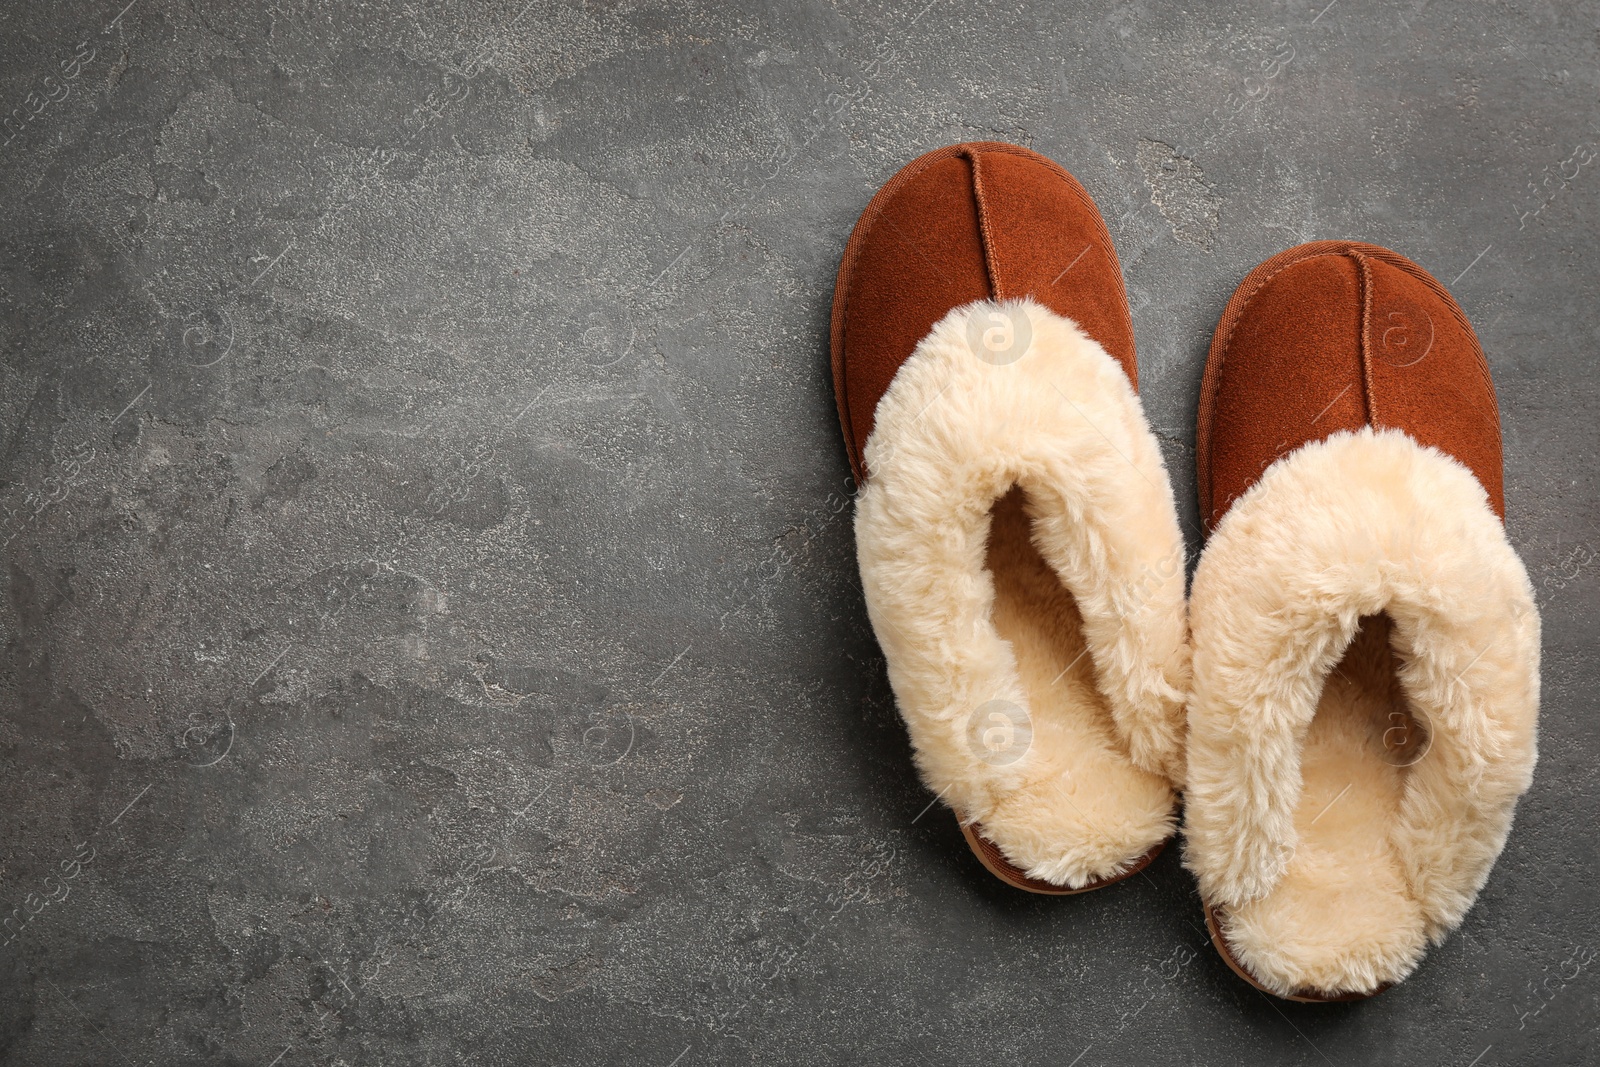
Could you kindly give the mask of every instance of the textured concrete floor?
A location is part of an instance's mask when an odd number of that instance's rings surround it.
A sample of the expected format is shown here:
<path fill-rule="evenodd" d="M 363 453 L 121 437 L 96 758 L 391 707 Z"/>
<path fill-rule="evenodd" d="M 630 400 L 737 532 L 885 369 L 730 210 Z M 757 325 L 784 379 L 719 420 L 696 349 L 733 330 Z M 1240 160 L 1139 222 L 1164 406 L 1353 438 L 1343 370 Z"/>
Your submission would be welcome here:
<path fill-rule="evenodd" d="M 0 607 L 0 1061 L 10 1064 L 976 1064 L 1580 1064 L 1600 1058 L 1600 929 L 1596 885 L 1600 508 L 1596 508 L 1600 9 L 1595 3 L 1132 3 L 1094 12 L 1043 3 L 789 4 L 135 0 L 6 1 L 0 21 L 0 414 L 4 607 Z M 1203 354 L 1224 301 L 1249 266 L 1302 239 L 1351 236 L 1396 246 L 1452 284 L 1488 349 L 1504 414 L 1510 533 L 1534 577 L 1545 619 L 1542 763 L 1501 862 L 1465 926 L 1400 989 L 1358 1006 L 1300 1007 L 1270 1002 L 1232 977 L 1204 941 L 1191 881 L 1170 849 L 1142 879 L 1078 899 L 1037 899 L 985 875 L 914 775 L 861 600 L 846 507 L 849 484 L 825 366 L 832 278 L 847 231 L 877 185 L 921 150 L 970 139 L 1010 139 L 1060 159 L 1102 204 L 1129 277 L 1147 407 L 1193 519 L 1192 427 Z"/>

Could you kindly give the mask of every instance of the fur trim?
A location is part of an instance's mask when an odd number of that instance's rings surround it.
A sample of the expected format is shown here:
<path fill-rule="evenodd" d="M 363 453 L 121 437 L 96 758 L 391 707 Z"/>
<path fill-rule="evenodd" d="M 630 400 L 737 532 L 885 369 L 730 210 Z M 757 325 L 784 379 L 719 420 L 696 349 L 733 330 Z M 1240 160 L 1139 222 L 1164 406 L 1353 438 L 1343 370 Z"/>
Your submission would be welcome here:
<path fill-rule="evenodd" d="M 1462 921 L 1505 843 L 1517 799 L 1529 786 L 1536 755 L 1540 625 L 1529 580 L 1476 478 L 1461 464 L 1397 431 L 1366 429 L 1304 446 L 1278 461 L 1227 513 L 1201 556 L 1191 592 L 1194 684 L 1189 713 L 1184 862 L 1198 877 L 1203 899 L 1227 913 L 1228 942 L 1253 975 L 1273 990 L 1368 991 L 1409 974 L 1430 939 L 1436 942 Z M 1385 721 L 1420 725 L 1429 747 L 1404 759 L 1392 758 Z M 1351 640 L 1377 627 L 1375 640 Z"/>
<path fill-rule="evenodd" d="M 1168 782 L 1181 782 L 1183 714 L 1189 672 L 1184 607 L 1184 553 L 1167 474 L 1130 382 L 1117 363 L 1073 324 L 1031 300 L 975 303 L 950 311 L 899 370 L 879 405 L 864 455 L 871 475 L 857 503 L 856 534 L 866 602 L 923 778 L 965 821 L 980 820 L 988 837 L 1028 876 L 1076 887 L 1117 873 L 1172 832 L 1174 799 Z M 1016 348 L 998 360 L 980 346 L 996 324 L 1012 327 Z M 993 727 L 1015 742 L 998 760 L 978 742 Z"/>

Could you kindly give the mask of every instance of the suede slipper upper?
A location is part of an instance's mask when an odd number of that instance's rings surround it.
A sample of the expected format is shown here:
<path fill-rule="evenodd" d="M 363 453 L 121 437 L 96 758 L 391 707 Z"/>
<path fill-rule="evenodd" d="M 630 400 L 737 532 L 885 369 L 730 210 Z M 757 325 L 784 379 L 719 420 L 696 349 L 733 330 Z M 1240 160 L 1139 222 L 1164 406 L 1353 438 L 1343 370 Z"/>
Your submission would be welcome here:
<path fill-rule="evenodd" d="M 1017 146 L 981 142 L 940 149 L 909 163 L 873 198 L 854 230 L 839 270 L 832 325 L 833 375 L 847 451 L 860 486 L 855 531 L 866 602 L 925 783 L 953 808 L 984 866 L 1015 886 L 1040 892 L 1078 892 L 1133 873 L 1158 851 L 1173 828 L 1188 663 L 1183 604 L 1183 551 L 1165 468 L 1137 401 L 1131 323 L 1115 253 L 1098 211 L 1077 182 L 1055 163 Z"/>
<path fill-rule="evenodd" d="M 1441 285 L 1419 266 L 1387 249 L 1350 242 L 1317 242 L 1292 249 L 1262 264 L 1242 282 L 1215 333 L 1205 374 L 1197 434 L 1201 510 L 1212 532 L 1195 574 L 1190 599 L 1194 676 L 1189 715 L 1184 861 L 1197 876 L 1215 941 L 1232 967 L 1259 987 L 1293 1000 L 1339 1000 L 1369 995 L 1403 979 L 1466 914 L 1504 845 L 1517 799 L 1530 784 L 1535 755 L 1540 627 L 1528 576 L 1504 535 L 1499 425 L 1487 364 L 1466 317 Z"/>
<path fill-rule="evenodd" d="M 867 480 L 861 456 L 873 428 L 877 405 L 902 363 L 950 310 L 976 301 L 1030 298 L 1077 326 L 1115 359 L 1137 391 L 1137 372 L 1132 325 L 1120 265 L 1104 221 L 1087 192 L 1063 167 L 1046 157 L 1009 143 L 979 142 L 947 146 L 922 155 L 897 172 L 868 203 L 849 238 L 837 277 L 831 327 L 832 366 L 836 398 L 850 462 L 858 484 Z"/>

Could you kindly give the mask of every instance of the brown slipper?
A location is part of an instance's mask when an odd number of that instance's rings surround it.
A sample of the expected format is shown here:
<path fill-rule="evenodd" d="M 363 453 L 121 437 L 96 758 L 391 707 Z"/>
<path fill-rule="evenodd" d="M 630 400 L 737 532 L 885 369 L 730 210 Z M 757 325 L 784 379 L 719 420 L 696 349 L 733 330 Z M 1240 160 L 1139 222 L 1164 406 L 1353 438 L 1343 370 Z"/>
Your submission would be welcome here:
<path fill-rule="evenodd" d="M 1082 187 L 1056 163 L 1018 146 L 980 142 L 939 149 L 911 162 L 878 191 L 854 229 L 838 273 L 832 322 L 832 368 L 845 444 L 860 487 L 855 530 L 866 601 L 923 779 L 954 810 L 978 858 L 1007 883 L 1036 892 L 1078 892 L 1127 876 L 1150 861 L 1173 829 L 1188 667 L 1183 608 L 1183 549 L 1165 470 L 1137 400 L 1132 329 L 1118 263 L 1102 219 Z"/>
<path fill-rule="evenodd" d="M 1498 412 L 1486 361 L 1466 317 L 1444 287 L 1412 261 L 1376 245 L 1328 241 L 1291 248 L 1251 271 L 1228 305 L 1213 340 L 1202 387 L 1197 447 L 1201 511 L 1211 532 L 1190 595 L 1194 677 L 1189 716 L 1184 862 L 1198 876 L 1212 937 L 1231 968 L 1260 989 L 1294 1001 L 1339 1001 L 1371 996 L 1402 980 L 1462 920 L 1503 847 L 1517 800 L 1532 780 L 1538 698 L 1539 622 L 1526 572 L 1505 536 Z"/>

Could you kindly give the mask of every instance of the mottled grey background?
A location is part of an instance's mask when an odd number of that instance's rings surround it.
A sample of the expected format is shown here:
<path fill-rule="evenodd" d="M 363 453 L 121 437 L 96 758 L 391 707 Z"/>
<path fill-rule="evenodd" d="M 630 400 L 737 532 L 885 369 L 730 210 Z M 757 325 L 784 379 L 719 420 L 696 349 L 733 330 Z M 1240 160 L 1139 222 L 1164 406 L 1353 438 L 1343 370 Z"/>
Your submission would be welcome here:
<path fill-rule="evenodd" d="M 0 1060 L 9 1064 L 974 1064 L 1593 1064 L 1600 996 L 1595 849 L 1600 515 L 1596 497 L 1600 9 L 1595 3 L 1131 3 L 1093 11 L 1048 3 L 309 2 L 7 0 L 0 21 L 0 408 L 4 608 L 0 608 Z M 832 278 L 848 229 L 878 184 L 924 149 L 967 139 L 1009 139 L 1053 156 L 1082 178 L 1105 212 L 1129 277 L 1146 402 L 1193 520 L 1192 427 L 1203 354 L 1225 299 L 1252 264 L 1307 238 L 1354 237 L 1393 245 L 1451 283 L 1488 349 L 1503 406 L 1511 535 L 1534 577 L 1545 619 L 1543 758 L 1503 859 L 1466 925 L 1406 985 L 1366 1004 L 1304 1007 L 1271 1002 L 1234 979 L 1206 944 L 1191 883 L 1171 849 L 1141 879 L 1077 899 L 1035 899 L 988 877 L 914 776 L 859 594 L 826 352 Z"/>

